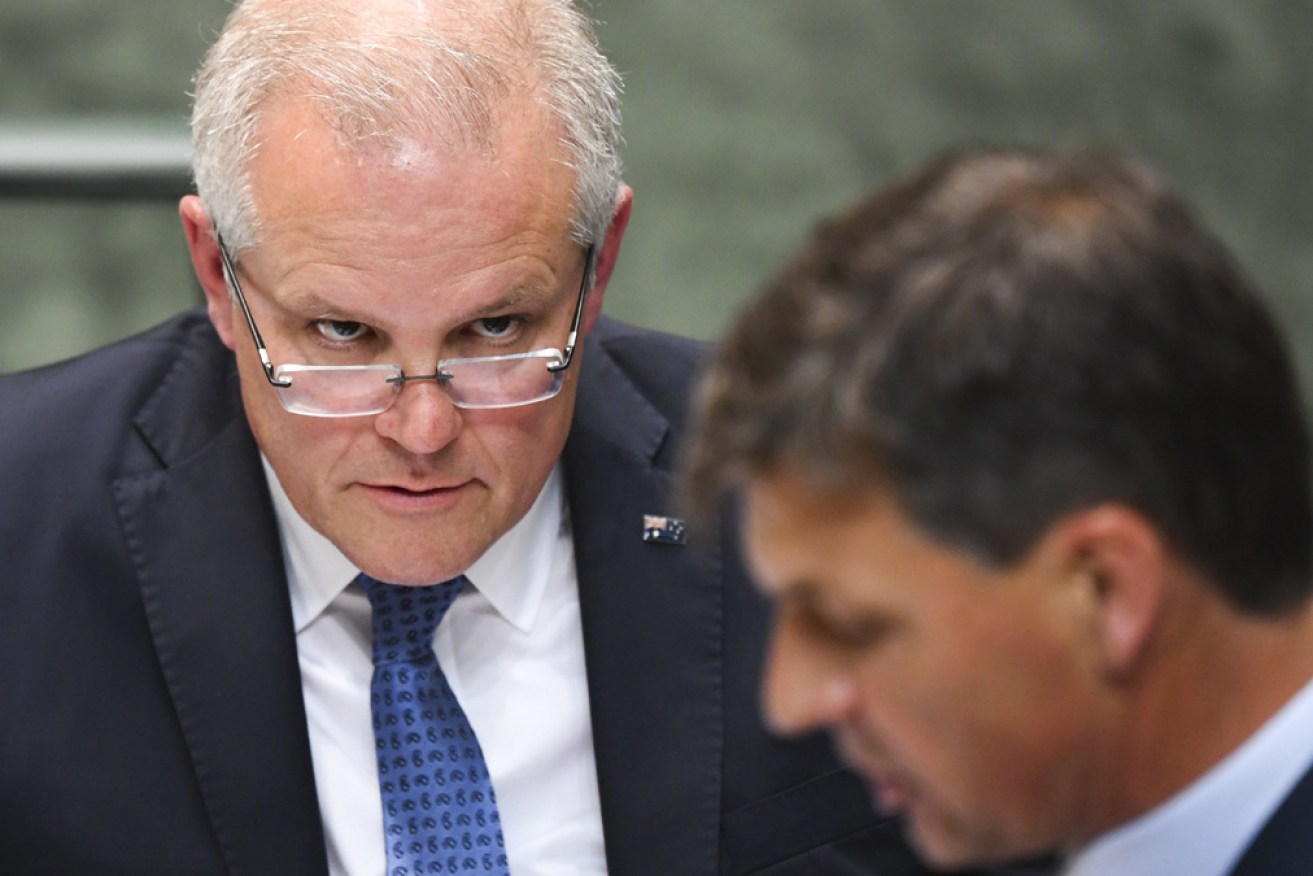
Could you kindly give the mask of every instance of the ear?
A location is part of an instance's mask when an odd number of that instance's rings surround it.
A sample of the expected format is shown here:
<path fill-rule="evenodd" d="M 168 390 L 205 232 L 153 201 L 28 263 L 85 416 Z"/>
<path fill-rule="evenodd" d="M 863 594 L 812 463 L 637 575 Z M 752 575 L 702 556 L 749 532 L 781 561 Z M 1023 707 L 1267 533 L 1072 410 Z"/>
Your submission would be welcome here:
<path fill-rule="evenodd" d="M 1048 537 L 1056 540 L 1085 612 L 1088 627 L 1100 666 L 1110 677 L 1126 677 L 1142 664 L 1162 617 L 1171 586 L 1168 548 L 1157 528 L 1135 510 L 1116 504 L 1106 504 L 1084 510 L 1058 524 Z"/>
<path fill-rule="evenodd" d="M 179 210 L 194 270 L 206 298 L 209 317 L 223 343 L 230 348 L 234 348 L 233 324 L 234 314 L 234 303 L 230 295 L 223 271 L 222 261 L 210 218 L 199 197 L 190 194 L 181 198 Z"/>
<path fill-rule="evenodd" d="M 592 328 L 600 314 L 605 291 L 616 265 L 621 242 L 629 221 L 633 199 L 633 192 L 628 186 L 621 184 L 618 190 L 611 221 L 597 256 L 596 266 L 592 288 L 585 303 L 585 310 L 582 322 L 582 334 L 586 335 Z"/>

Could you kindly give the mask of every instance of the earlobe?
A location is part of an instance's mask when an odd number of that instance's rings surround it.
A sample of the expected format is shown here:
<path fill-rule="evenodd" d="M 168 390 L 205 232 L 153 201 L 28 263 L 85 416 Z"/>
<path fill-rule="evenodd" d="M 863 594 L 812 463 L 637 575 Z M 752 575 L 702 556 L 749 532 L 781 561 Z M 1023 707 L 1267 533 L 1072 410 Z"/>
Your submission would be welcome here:
<path fill-rule="evenodd" d="M 620 246 L 629 220 L 632 207 L 633 193 L 629 187 L 622 184 L 618 191 L 610 224 L 598 251 L 593 285 L 585 305 L 582 328 L 584 334 L 591 330 L 600 314 L 605 291 L 617 263 Z"/>
<path fill-rule="evenodd" d="M 1089 631 L 1103 671 L 1112 677 L 1126 677 L 1138 668 L 1158 627 L 1169 585 L 1165 545 L 1155 527 L 1134 510 L 1118 505 L 1103 505 L 1080 513 L 1061 526 L 1078 586 L 1083 589 L 1083 602 L 1088 608 Z"/>
<path fill-rule="evenodd" d="M 179 205 L 179 213 L 195 273 L 205 296 L 209 317 L 223 343 L 231 349 L 234 347 L 233 327 L 233 305 L 223 272 L 222 262 L 217 243 L 213 234 L 211 220 L 198 196 L 189 195 L 182 198 Z"/>

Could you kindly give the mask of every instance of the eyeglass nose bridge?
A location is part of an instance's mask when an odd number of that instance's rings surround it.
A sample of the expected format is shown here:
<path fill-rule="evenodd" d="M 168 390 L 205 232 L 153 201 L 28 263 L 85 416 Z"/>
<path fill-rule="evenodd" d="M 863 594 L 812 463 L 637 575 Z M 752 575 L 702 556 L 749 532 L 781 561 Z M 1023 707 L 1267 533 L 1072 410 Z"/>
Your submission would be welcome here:
<path fill-rule="evenodd" d="M 386 382 L 394 385 L 401 389 L 408 383 L 416 381 L 434 381 L 444 388 L 454 376 L 451 372 L 436 370 L 430 375 L 408 375 L 403 372 L 391 377 L 386 378 Z"/>

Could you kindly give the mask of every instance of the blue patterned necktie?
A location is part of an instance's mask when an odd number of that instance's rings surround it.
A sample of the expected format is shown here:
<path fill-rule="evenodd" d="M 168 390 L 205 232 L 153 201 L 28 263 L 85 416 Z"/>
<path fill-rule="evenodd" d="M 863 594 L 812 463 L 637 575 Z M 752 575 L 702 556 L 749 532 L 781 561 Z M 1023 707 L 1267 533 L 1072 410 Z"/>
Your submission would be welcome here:
<path fill-rule="evenodd" d="M 432 646 L 433 633 L 467 580 L 462 576 L 437 586 L 411 587 L 385 584 L 361 574 L 357 579 L 369 597 L 373 613 L 373 657 L 375 666 L 371 686 L 372 713 L 383 807 L 387 871 L 392 876 L 465 873 L 510 874 L 492 783 L 479 743 L 438 664 Z"/>

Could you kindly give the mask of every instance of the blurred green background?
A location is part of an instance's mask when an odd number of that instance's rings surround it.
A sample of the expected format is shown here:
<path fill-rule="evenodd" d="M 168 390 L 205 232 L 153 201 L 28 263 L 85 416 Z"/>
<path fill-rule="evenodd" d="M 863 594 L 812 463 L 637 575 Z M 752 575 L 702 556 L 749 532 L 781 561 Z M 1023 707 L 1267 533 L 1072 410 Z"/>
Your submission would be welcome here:
<path fill-rule="evenodd" d="M 944 148 L 971 142 L 1090 142 L 1123 148 L 1156 163 L 1187 192 L 1272 299 L 1290 330 L 1307 387 L 1313 383 L 1313 301 L 1304 288 L 1313 270 L 1313 187 L 1305 165 L 1313 153 L 1313 4 L 1306 0 L 800 0 L 597 0 L 591 4 L 603 46 L 626 77 L 627 178 L 637 192 L 634 217 L 607 301 L 609 313 L 647 325 L 708 338 L 717 335 L 740 302 L 773 270 L 819 218 Z M 130 333 L 198 300 L 172 201 L 0 199 L 0 371 L 52 361 Z M 15 0 L 0 7 L 0 127 L 64 119 L 139 123 L 183 134 L 191 72 L 228 9 L 227 0 Z"/>

